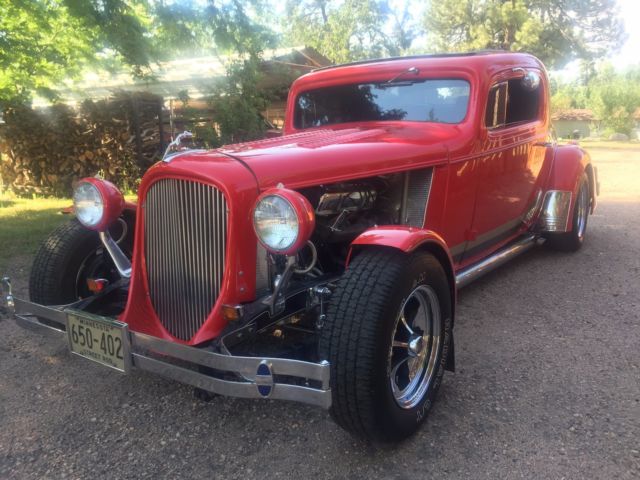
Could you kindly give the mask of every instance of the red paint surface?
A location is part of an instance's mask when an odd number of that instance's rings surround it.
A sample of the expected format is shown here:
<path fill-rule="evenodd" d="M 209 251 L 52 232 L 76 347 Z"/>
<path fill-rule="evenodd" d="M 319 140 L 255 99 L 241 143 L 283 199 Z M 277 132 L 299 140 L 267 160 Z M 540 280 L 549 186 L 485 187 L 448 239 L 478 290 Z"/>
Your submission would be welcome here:
<path fill-rule="evenodd" d="M 159 162 L 146 173 L 139 190 L 139 206 L 136 221 L 136 232 L 132 270 L 133 270 L 127 306 L 120 318 L 134 330 L 181 343 L 197 344 L 216 337 L 226 324 L 221 312 L 221 304 L 232 304 L 252 301 L 255 297 L 256 249 L 257 241 L 252 225 L 252 209 L 258 194 L 256 182 L 250 171 L 240 163 L 225 156 L 213 153 L 192 153 L 174 157 L 171 163 Z M 163 178 L 175 178 L 195 181 L 215 186 L 224 193 L 229 208 L 225 272 L 221 291 L 215 306 L 201 328 L 192 339 L 184 343 L 166 331 L 156 315 L 150 300 L 146 269 L 144 249 L 144 204 L 147 192 L 153 182 Z"/>
<path fill-rule="evenodd" d="M 549 127 L 547 80 L 543 65 L 532 56 L 521 54 L 494 54 L 464 57 L 416 58 L 341 67 L 310 73 L 297 80 L 290 90 L 284 136 L 229 146 L 207 153 L 187 153 L 177 156 L 169 164 L 159 163 L 146 174 L 140 189 L 139 198 L 142 207 L 148 187 L 157 179 L 169 177 L 188 179 L 214 185 L 224 192 L 230 209 L 227 260 L 222 291 L 215 308 L 201 329 L 188 343 L 195 344 L 214 338 L 226 324 L 219 310 L 222 304 L 236 304 L 255 300 L 256 237 L 252 225 L 253 207 L 259 194 L 282 183 L 287 190 L 432 166 L 434 173 L 424 229 L 413 229 L 401 226 L 379 227 L 363 234 L 356 245 L 386 245 L 410 251 L 425 242 L 435 242 L 456 253 L 454 268 L 459 269 L 485 256 L 522 233 L 530 225 L 516 221 L 524 215 L 539 191 L 558 188 L 575 191 L 579 176 L 590 159 L 574 146 L 554 148 L 544 145 Z M 385 81 L 415 65 L 420 71 L 419 76 L 426 78 L 454 78 L 467 80 L 471 86 L 468 112 L 463 122 L 455 125 L 401 121 L 352 123 L 300 131 L 293 127 L 293 107 L 296 96 L 305 90 L 347 83 Z M 516 75 L 515 67 L 536 70 L 541 74 L 545 91 L 538 121 L 487 132 L 484 121 L 488 92 L 493 84 Z M 161 326 L 149 301 L 144 261 L 143 207 L 138 210 L 132 283 L 128 306 L 122 318 L 135 330 L 174 340 Z M 471 254 L 463 253 L 482 238 L 509 221 L 517 226 L 510 235 Z"/>

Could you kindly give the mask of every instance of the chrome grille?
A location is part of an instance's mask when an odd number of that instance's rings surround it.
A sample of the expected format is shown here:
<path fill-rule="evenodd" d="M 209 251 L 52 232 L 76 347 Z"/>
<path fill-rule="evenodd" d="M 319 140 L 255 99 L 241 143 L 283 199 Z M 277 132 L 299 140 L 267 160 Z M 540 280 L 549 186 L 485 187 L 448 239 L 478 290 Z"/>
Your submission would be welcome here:
<path fill-rule="evenodd" d="M 227 235 L 227 207 L 225 198 L 221 191 L 212 186 L 194 182 L 174 179 L 163 179 L 154 183 L 148 191 L 144 204 L 145 232 L 145 255 L 150 297 L 155 310 L 161 322 L 168 332 L 179 339 L 188 340 L 197 332 L 214 306 L 219 295 L 223 280 Z"/>

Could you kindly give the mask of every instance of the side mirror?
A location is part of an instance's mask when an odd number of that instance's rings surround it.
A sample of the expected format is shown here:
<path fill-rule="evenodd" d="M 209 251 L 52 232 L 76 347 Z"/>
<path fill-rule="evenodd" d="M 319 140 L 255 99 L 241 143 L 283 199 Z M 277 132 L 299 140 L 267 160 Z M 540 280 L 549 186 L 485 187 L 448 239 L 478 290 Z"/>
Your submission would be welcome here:
<path fill-rule="evenodd" d="M 524 88 L 529 91 L 533 91 L 537 89 L 540 83 L 540 75 L 533 71 L 527 71 L 523 77 L 521 81 Z"/>

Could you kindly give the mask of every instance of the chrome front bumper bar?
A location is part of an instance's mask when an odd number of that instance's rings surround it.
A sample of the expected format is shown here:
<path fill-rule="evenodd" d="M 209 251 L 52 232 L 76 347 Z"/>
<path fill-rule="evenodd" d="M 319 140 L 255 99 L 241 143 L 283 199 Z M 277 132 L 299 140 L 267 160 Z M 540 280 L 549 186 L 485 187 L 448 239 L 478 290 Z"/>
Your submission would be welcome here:
<path fill-rule="evenodd" d="M 221 354 L 164 340 L 140 333 L 129 331 L 127 335 L 129 340 L 130 364 L 142 370 L 149 371 L 170 379 L 221 395 L 245 398 L 263 398 L 295 401 L 328 409 L 331 405 L 331 391 L 329 386 L 330 368 L 328 361 L 316 363 L 280 358 L 243 357 Z M 13 297 L 9 280 L 5 278 L 2 282 L 4 304 L 19 326 L 42 334 L 66 338 L 67 314 L 63 307 L 47 307 Z M 228 380 L 196 371 L 198 367 L 206 367 L 222 373 L 233 373 L 238 380 Z M 180 366 L 165 360 L 168 356 L 186 366 Z M 39 319 L 47 319 L 47 325 Z"/>

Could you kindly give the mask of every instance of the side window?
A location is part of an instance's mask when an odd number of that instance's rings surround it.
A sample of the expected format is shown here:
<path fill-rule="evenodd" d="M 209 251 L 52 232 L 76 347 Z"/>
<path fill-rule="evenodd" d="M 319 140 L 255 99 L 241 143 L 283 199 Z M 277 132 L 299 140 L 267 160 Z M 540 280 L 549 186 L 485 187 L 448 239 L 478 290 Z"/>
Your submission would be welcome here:
<path fill-rule="evenodd" d="M 523 83 L 522 78 L 518 78 L 500 83 L 492 87 L 489 93 L 485 121 L 487 128 L 495 128 L 534 121 L 539 117 L 541 93 L 542 86 L 539 84 L 533 89 L 528 89 Z"/>

